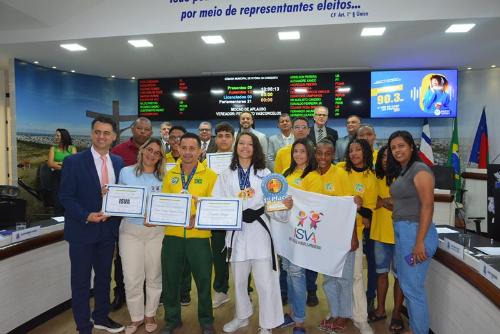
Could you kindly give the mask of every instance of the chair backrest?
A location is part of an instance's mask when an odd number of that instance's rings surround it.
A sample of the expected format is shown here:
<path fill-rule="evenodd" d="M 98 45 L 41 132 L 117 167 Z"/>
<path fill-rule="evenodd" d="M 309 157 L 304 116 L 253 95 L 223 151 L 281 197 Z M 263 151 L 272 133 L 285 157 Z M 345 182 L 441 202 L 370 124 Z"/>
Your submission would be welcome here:
<path fill-rule="evenodd" d="M 0 197 L 5 198 L 16 198 L 19 196 L 19 192 L 20 192 L 19 188 L 15 186 L 5 185 L 0 185 Z"/>
<path fill-rule="evenodd" d="M 436 165 L 432 167 L 432 168 L 435 178 L 435 188 L 440 189 L 455 190 L 454 173 L 453 167 Z"/>

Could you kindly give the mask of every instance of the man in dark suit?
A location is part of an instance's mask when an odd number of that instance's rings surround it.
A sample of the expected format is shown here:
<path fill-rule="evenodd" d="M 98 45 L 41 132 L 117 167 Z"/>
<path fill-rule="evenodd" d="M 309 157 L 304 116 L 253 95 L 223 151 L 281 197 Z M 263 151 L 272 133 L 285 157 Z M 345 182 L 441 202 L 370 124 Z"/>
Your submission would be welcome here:
<path fill-rule="evenodd" d="M 110 154 L 109 150 L 116 137 L 116 125 L 112 119 L 104 117 L 98 117 L 92 123 L 91 148 L 71 156 L 66 159 L 63 167 L 59 194 L 61 202 L 65 209 L 65 222 L 64 235 L 69 244 L 69 254 L 71 265 L 72 310 L 79 333 L 91 334 L 93 327 L 115 333 L 122 332 L 125 328 L 108 317 L 110 306 L 110 285 L 112 260 L 118 233 L 118 220 L 105 215 L 101 212 L 102 202 L 102 189 L 104 185 L 117 183 L 120 170 L 123 166 L 123 162 L 120 157 Z M 94 287 L 95 306 L 91 318 L 89 302 L 92 268 L 94 272 Z"/>
<path fill-rule="evenodd" d="M 326 126 L 328 120 L 328 116 L 329 112 L 328 108 L 323 106 L 317 106 L 314 110 L 314 125 L 310 129 L 308 137 L 313 143 L 314 145 L 322 139 L 328 138 L 335 144 L 338 138 L 338 134 L 336 130 Z"/>
<path fill-rule="evenodd" d="M 201 146 L 202 152 L 200 156 L 200 161 L 201 161 L 205 160 L 207 152 L 208 153 L 213 153 L 217 152 L 217 146 L 213 137 L 212 136 L 212 127 L 210 122 L 204 121 L 202 122 L 201 122 L 198 129 L 199 133 L 199 136 L 201 140 Z"/>

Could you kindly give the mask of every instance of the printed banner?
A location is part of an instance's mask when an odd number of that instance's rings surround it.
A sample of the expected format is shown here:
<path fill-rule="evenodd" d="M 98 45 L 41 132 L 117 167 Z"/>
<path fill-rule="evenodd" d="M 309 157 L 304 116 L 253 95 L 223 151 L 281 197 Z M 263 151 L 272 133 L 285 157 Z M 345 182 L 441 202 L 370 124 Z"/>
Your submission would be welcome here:
<path fill-rule="evenodd" d="M 289 193 L 294 200 L 289 223 L 272 222 L 271 226 L 276 252 L 298 266 L 332 276 L 341 277 L 346 256 L 350 248 L 356 212 L 356 206 L 352 197 L 334 197 L 303 191 L 289 187 Z"/>

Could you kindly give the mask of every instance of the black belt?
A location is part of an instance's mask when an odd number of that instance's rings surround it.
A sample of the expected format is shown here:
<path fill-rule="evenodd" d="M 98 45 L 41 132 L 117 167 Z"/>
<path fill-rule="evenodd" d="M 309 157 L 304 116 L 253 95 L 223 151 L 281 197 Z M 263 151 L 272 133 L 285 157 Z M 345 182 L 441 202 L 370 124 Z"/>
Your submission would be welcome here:
<path fill-rule="evenodd" d="M 248 223 L 253 223 L 254 221 L 258 221 L 268 234 L 270 238 L 271 243 L 272 261 L 273 270 L 277 270 L 275 255 L 274 245 L 270 230 L 265 222 L 261 216 L 265 213 L 264 206 L 256 210 L 251 209 L 247 209 L 243 211 L 243 222 Z M 228 249 L 227 256 L 228 261 L 231 257 L 233 240 L 234 236 L 234 231 L 232 231 L 230 243 L 230 247 Z"/>

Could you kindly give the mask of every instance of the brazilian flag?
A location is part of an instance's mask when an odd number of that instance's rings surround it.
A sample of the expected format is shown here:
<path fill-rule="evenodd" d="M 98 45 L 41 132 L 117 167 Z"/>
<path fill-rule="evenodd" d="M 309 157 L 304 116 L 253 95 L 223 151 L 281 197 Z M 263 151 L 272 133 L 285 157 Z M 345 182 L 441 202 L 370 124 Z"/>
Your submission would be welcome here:
<path fill-rule="evenodd" d="M 450 147 L 448 158 L 447 166 L 452 167 L 454 171 L 455 189 L 456 190 L 455 195 L 455 202 L 461 202 L 461 188 L 462 184 L 461 182 L 460 163 L 459 150 L 458 133 L 458 129 L 457 118 L 454 119 L 454 124 L 452 137 Z"/>

